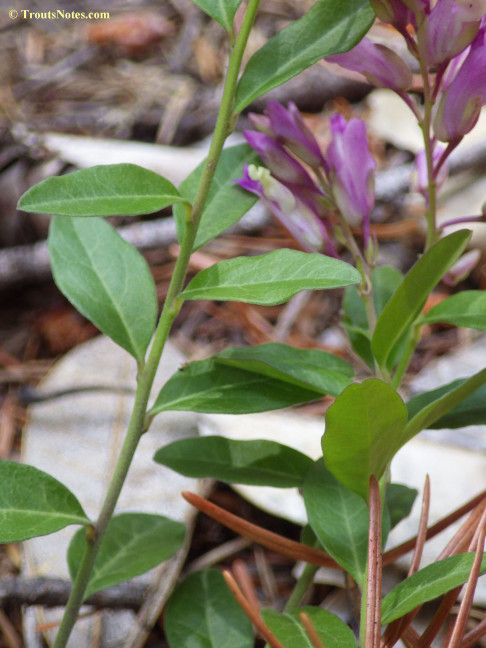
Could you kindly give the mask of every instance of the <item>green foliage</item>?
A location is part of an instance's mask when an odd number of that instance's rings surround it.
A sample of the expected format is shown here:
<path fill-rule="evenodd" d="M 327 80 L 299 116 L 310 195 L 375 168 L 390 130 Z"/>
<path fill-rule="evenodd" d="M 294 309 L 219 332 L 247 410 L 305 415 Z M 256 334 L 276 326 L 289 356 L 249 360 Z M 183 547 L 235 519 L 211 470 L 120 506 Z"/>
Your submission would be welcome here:
<path fill-rule="evenodd" d="M 329 394 L 335 397 L 350 384 L 354 371 L 351 365 L 335 355 L 316 349 L 299 349 L 288 345 L 277 343 L 269 343 L 252 347 L 231 347 L 217 354 L 214 359 L 217 364 L 222 364 L 253 372 L 290 383 L 300 387 L 314 390 L 321 394 Z"/>
<path fill-rule="evenodd" d="M 339 565 L 349 572 L 359 585 L 363 585 L 366 575 L 369 514 L 368 508 L 363 498 L 339 483 L 329 470 L 325 467 L 324 460 L 320 458 L 308 472 L 305 479 L 303 490 L 304 500 L 309 522 L 323 548 L 328 552 Z"/>
<path fill-rule="evenodd" d="M 133 216 L 153 213 L 182 200 L 176 188 L 167 180 L 158 174 L 133 164 L 119 164 L 115 165 L 101 165 L 73 172 L 63 176 L 49 178 L 36 185 L 23 194 L 18 204 L 18 208 L 24 211 L 64 216 L 102 217 L 118 215 Z"/>
<path fill-rule="evenodd" d="M 459 326 L 482 330 L 486 330 L 486 291 L 478 291 L 470 290 L 458 293 L 449 297 L 429 310 L 427 314 L 422 318 L 421 323 L 428 324 L 439 322 Z"/>
<path fill-rule="evenodd" d="M 474 425 L 482 425 L 486 424 L 486 384 L 484 384 L 474 391 L 457 405 L 436 420 L 428 423 L 428 429 L 440 429 L 445 428 L 452 429 Z M 411 399 L 406 405 L 408 410 L 410 420 L 413 420 L 418 413 L 450 392 L 455 390 L 465 383 L 467 379 L 463 378 L 452 382 L 434 390 L 420 394 Z"/>
<path fill-rule="evenodd" d="M 190 574 L 177 588 L 168 603 L 165 612 L 165 629 L 170 648 L 252 648 L 254 642 L 251 623 L 233 597 L 227 586 L 221 573 L 215 569 Z"/>
<path fill-rule="evenodd" d="M 404 428 L 407 422 L 407 410 L 398 393 L 385 383 L 376 379 L 369 379 L 360 384 L 351 385 L 342 393 L 328 410 L 326 416 L 326 431 L 323 437 L 322 446 L 327 468 L 339 482 L 368 500 L 370 475 L 375 475 L 379 481 L 393 457 L 403 443 Z"/>
<path fill-rule="evenodd" d="M 404 436 L 405 434 L 404 443 L 412 438 L 422 430 L 428 428 L 443 417 L 451 410 L 462 403 L 469 396 L 486 383 L 486 369 L 484 369 L 467 380 L 461 382 L 450 389 L 436 393 L 439 397 L 423 406 L 409 421 L 405 429 Z"/>
<path fill-rule="evenodd" d="M 417 262 L 409 272 L 386 305 L 377 322 L 372 339 L 372 349 L 379 366 L 386 366 L 387 360 L 395 344 L 413 325 L 420 314 L 429 294 L 442 277 L 454 264 L 462 254 L 468 243 L 471 233 L 465 229 L 442 238 L 430 248 Z"/>
<path fill-rule="evenodd" d="M 228 31 L 231 32 L 235 15 L 239 5 L 240 5 L 242 0 L 191 0 L 200 8 Z"/>
<path fill-rule="evenodd" d="M 159 449 L 154 456 L 154 460 L 186 476 L 198 478 L 210 477 L 224 482 L 285 488 L 301 486 L 306 473 L 313 463 L 311 459 L 299 451 L 276 442 L 264 440 L 237 441 L 218 436 L 203 437 L 179 440 Z"/>
<path fill-rule="evenodd" d="M 405 485 L 397 483 L 392 483 L 387 486 L 385 496 L 385 503 L 390 515 L 390 529 L 392 529 L 401 521 L 410 515 L 413 506 L 418 493 L 418 491 Z"/>
<path fill-rule="evenodd" d="M 72 524 L 82 525 L 89 524 L 89 520 L 75 496 L 64 485 L 48 474 L 31 466 L 9 461 L 0 461 L 0 544 L 20 541 L 39 536 L 50 534 Z"/>
<path fill-rule="evenodd" d="M 356 648 L 357 643 L 353 632 L 344 622 L 335 615 L 324 609 L 316 607 L 304 606 L 290 613 L 282 613 L 270 608 L 262 609 L 261 616 L 264 622 L 285 648 L 313 648 L 314 644 L 310 640 L 298 616 L 301 611 L 308 616 L 322 643 L 327 648 Z"/>
<path fill-rule="evenodd" d="M 344 315 L 343 320 L 343 325 L 346 331 L 354 351 L 367 363 L 370 368 L 374 369 L 374 358 L 371 346 L 371 339 L 365 305 L 356 286 L 346 288 L 343 304 Z M 403 276 L 400 271 L 390 266 L 379 266 L 372 271 L 373 302 L 376 316 L 379 317 L 388 302 L 403 280 Z M 392 355 L 392 365 L 394 361 L 395 351 Z"/>
<path fill-rule="evenodd" d="M 415 609 L 419 605 L 432 600 L 465 583 L 469 576 L 474 559 L 474 553 L 456 555 L 428 565 L 400 583 L 385 596 L 382 603 L 382 623 L 387 624 Z M 481 573 L 486 572 L 486 558 L 482 558 Z"/>
<path fill-rule="evenodd" d="M 242 216 L 256 203 L 257 197 L 249 192 L 243 190 L 232 181 L 242 177 L 245 164 L 258 164 L 259 157 L 247 143 L 223 149 L 202 213 L 193 249 L 197 250 L 239 221 Z M 181 184 L 179 188 L 180 194 L 192 204 L 195 200 L 201 177 L 206 164 L 205 159 Z M 174 206 L 174 217 L 176 224 L 179 241 L 182 242 L 184 236 L 186 212 L 184 205 L 179 203 Z"/>
<path fill-rule="evenodd" d="M 240 112 L 259 96 L 282 84 L 312 65 L 322 58 L 348 50 L 358 43 L 371 26 L 374 16 L 367 0 L 318 0 L 305 15 L 282 30 L 255 53 L 248 63 L 241 78 L 236 92 L 235 111 Z"/>
<path fill-rule="evenodd" d="M 146 572 L 172 556 L 183 544 L 186 530 L 184 524 L 162 516 L 143 513 L 123 513 L 112 518 L 102 542 L 85 594 L 84 599 L 100 590 L 130 579 Z M 71 579 L 75 579 L 84 554 L 86 544 L 85 540 L 86 530 L 80 529 L 73 537 L 69 546 L 67 558 Z"/>
<path fill-rule="evenodd" d="M 309 254 L 295 250 L 281 249 L 264 255 L 249 257 L 240 257 L 220 262 L 202 271 L 193 279 L 180 296 L 187 300 L 205 299 L 227 301 L 236 301 L 264 305 L 274 305 L 283 303 L 299 292 L 305 290 L 334 288 L 359 283 L 360 279 L 359 272 L 347 263 L 318 254 Z"/>
<path fill-rule="evenodd" d="M 55 217 L 51 224 L 48 243 L 53 275 L 58 288 L 80 313 L 89 319 L 104 333 L 125 349 L 139 361 L 143 359 L 155 327 L 158 308 L 154 282 L 146 262 L 134 247 L 122 239 L 110 225 L 101 219 L 86 219 Z"/>
<path fill-rule="evenodd" d="M 322 394 L 314 390 L 297 386 L 290 382 L 216 363 L 213 358 L 188 364 L 171 377 L 162 388 L 150 412 L 152 414 L 174 410 L 213 413 L 242 414 L 260 412 L 284 408 L 299 403 L 311 401 L 320 398 Z"/>

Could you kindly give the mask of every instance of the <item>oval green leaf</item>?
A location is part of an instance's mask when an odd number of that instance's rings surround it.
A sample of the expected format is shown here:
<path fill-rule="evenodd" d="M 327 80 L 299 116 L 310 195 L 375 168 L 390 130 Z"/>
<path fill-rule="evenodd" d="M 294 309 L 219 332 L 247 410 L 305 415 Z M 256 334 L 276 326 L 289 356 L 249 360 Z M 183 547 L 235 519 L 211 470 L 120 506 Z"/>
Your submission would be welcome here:
<path fill-rule="evenodd" d="M 421 321 L 422 324 L 428 324 L 440 322 L 463 327 L 481 330 L 486 330 L 486 291 L 463 291 L 449 297 L 429 310 L 425 317 Z"/>
<path fill-rule="evenodd" d="M 63 176 L 48 178 L 28 190 L 19 200 L 18 209 L 29 212 L 45 213 L 52 215 L 93 217 L 100 216 L 133 216 L 154 213 L 182 199 L 176 188 L 166 179 L 154 172 L 133 164 L 124 163 L 113 165 L 102 165 L 76 171 Z"/>
<path fill-rule="evenodd" d="M 305 479 L 303 489 L 304 500 L 309 522 L 323 548 L 331 555 L 338 564 L 351 574 L 351 575 L 361 587 L 365 581 L 367 556 L 369 515 L 368 508 L 363 498 L 339 483 L 329 470 L 325 467 L 324 460 L 320 458 L 308 472 Z"/>
<path fill-rule="evenodd" d="M 238 85 L 235 103 L 235 111 L 240 112 L 259 96 L 280 85 L 309 67 L 322 58 L 349 50 L 358 43 L 371 26 L 375 16 L 367 0 L 318 0 L 304 16 L 281 31 L 254 54 L 248 63 Z"/>
<path fill-rule="evenodd" d="M 84 600 L 96 592 L 143 574 L 169 558 L 183 545 L 186 530 L 185 525 L 163 516 L 140 513 L 123 513 L 112 518 L 100 547 L 84 598 Z M 75 578 L 82 560 L 85 548 L 85 529 L 80 529 L 73 537 L 69 546 L 67 557 L 69 569 L 72 580 Z"/>
<path fill-rule="evenodd" d="M 282 613 L 270 608 L 262 609 L 261 616 L 264 622 L 285 648 L 311 648 L 315 646 L 309 638 L 299 618 L 299 613 L 304 612 L 309 618 L 323 646 L 327 648 L 356 648 L 357 642 L 354 633 L 344 622 L 335 615 L 324 609 L 316 607 L 304 606 L 290 613 Z"/>
<path fill-rule="evenodd" d="M 386 305 L 377 322 L 372 339 L 372 349 L 375 357 L 380 366 L 385 366 L 389 355 L 395 344 L 415 322 L 421 311 L 429 294 L 447 271 L 458 259 L 466 247 L 471 235 L 471 231 L 461 230 L 450 235 L 438 241 L 421 257 L 408 273 Z"/>
<path fill-rule="evenodd" d="M 48 245 L 54 279 L 59 289 L 72 304 L 104 333 L 125 349 L 139 361 L 143 359 L 155 327 L 158 307 L 154 282 L 146 262 L 134 247 L 122 239 L 110 225 L 101 219 L 74 219 L 56 216 L 51 223 Z"/>
<path fill-rule="evenodd" d="M 235 15 L 239 5 L 240 5 L 242 0 L 191 0 L 217 22 L 228 31 L 231 32 Z"/>
<path fill-rule="evenodd" d="M 193 573 L 185 579 L 172 595 L 165 609 L 165 631 L 170 648 L 252 648 L 254 644 L 253 633 L 251 623 L 234 598 L 227 586 L 221 573 L 217 569 Z"/>
<path fill-rule="evenodd" d="M 150 412 L 152 414 L 173 410 L 209 413 L 243 414 L 267 411 L 284 408 L 299 403 L 315 400 L 321 397 L 321 393 L 262 375 L 228 366 L 216 364 L 212 358 L 188 364 L 171 377 L 162 388 Z"/>
<path fill-rule="evenodd" d="M 379 379 L 367 379 L 363 383 L 352 385 L 343 391 L 326 413 L 326 429 L 322 442 L 322 446 L 327 468 L 339 482 L 368 501 L 370 476 L 374 475 L 379 481 L 393 457 L 403 444 L 403 436 L 408 416 L 406 406 L 396 391 Z"/>
<path fill-rule="evenodd" d="M 354 371 L 350 364 L 335 355 L 316 349 L 299 349 L 288 345 L 277 343 L 269 343 L 252 347 L 231 347 L 217 354 L 214 359 L 217 364 L 223 364 L 274 378 L 325 394 L 337 396 L 350 384 Z"/>
<path fill-rule="evenodd" d="M 432 600 L 465 583 L 468 579 L 474 559 L 474 553 L 468 553 L 453 556 L 436 562 L 422 569 L 400 583 L 385 596 L 382 602 L 382 623 L 387 624 L 403 616 L 424 603 Z M 486 558 L 482 558 L 481 573 L 486 572 Z"/>
<path fill-rule="evenodd" d="M 153 460 L 170 468 L 183 475 L 198 478 L 210 477 L 225 482 L 241 484 L 288 488 L 301 486 L 306 473 L 313 463 L 309 457 L 294 449 L 273 441 L 263 440 L 250 440 L 246 441 L 232 440 L 217 435 L 199 438 L 183 439 L 167 445 L 156 452 Z"/>
<path fill-rule="evenodd" d="M 0 544 L 23 541 L 27 539 L 52 533 L 72 524 L 85 525 L 90 523 L 77 499 L 70 490 L 50 475 L 31 466 L 9 461 L 0 461 Z"/>
<path fill-rule="evenodd" d="M 242 177 L 245 164 L 258 164 L 260 158 L 248 144 L 244 144 L 227 148 L 222 151 L 216 170 L 201 216 L 193 249 L 197 250 L 239 221 L 242 216 L 256 203 L 257 197 L 251 193 L 243 190 L 233 181 Z M 179 188 L 180 194 L 192 204 L 195 200 L 201 177 L 208 160 L 204 160 L 182 183 Z M 174 205 L 174 217 L 176 224 L 179 241 L 182 242 L 185 228 L 185 221 L 186 213 L 185 208 L 181 203 Z"/>
<path fill-rule="evenodd" d="M 359 283 L 361 279 L 359 272 L 347 263 L 318 254 L 313 254 L 287 249 L 282 249 L 263 255 L 251 257 L 240 257 L 219 262 L 198 274 L 189 284 L 181 295 L 183 299 L 192 300 L 199 299 L 229 301 L 238 301 L 262 305 L 274 305 L 283 303 L 302 290 L 335 288 Z"/>

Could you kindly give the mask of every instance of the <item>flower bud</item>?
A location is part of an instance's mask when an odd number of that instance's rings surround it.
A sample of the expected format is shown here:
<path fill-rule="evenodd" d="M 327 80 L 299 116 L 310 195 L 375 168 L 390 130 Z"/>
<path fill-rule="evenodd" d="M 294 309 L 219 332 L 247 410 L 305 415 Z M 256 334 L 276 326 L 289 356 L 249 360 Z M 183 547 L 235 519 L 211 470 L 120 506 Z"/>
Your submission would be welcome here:
<path fill-rule="evenodd" d="M 439 0 L 430 13 L 421 24 L 417 33 L 419 52 L 424 63 L 430 67 L 436 66 L 448 61 L 466 49 L 474 39 L 480 26 L 480 20 L 486 9 L 486 0 L 479 0 L 465 4 L 459 0 Z"/>
<path fill-rule="evenodd" d="M 369 150 L 365 123 L 358 119 L 352 119 L 347 123 L 342 115 L 336 114 L 331 117 L 330 125 L 333 138 L 326 152 L 326 158 L 329 168 L 329 179 L 331 184 L 333 196 L 343 217 L 351 226 L 366 225 L 372 208 L 374 204 L 374 171 L 376 164 Z"/>
<path fill-rule="evenodd" d="M 472 130 L 479 117 L 481 107 L 486 104 L 486 21 L 483 19 L 480 29 L 471 46 L 467 55 L 460 54 L 458 58 L 463 62 L 458 67 L 453 59 L 450 65 L 454 73 L 446 76 L 443 83 L 442 95 L 435 112 L 433 123 L 435 135 L 439 140 L 447 142 L 456 141 Z"/>
<path fill-rule="evenodd" d="M 330 243 L 326 229 L 323 223 L 319 218 L 300 198 L 272 176 L 267 168 L 250 165 L 245 165 L 243 178 L 237 181 L 242 187 L 258 196 L 269 210 L 295 238 L 305 250 L 312 252 L 325 251 L 334 255 L 332 244 Z"/>
<path fill-rule="evenodd" d="M 386 46 L 373 42 L 365 37 L 358 45 L 348 52 L 327 57 L 328 61 L 339 64 L 343 67 L 363 74 L 371 84 L 381 88 L 389 88 L 397 92 L 404 91 L 411 87 L 413 79 L 411 71 L 407 64 L 401 57 Z"/>
<path fill-rule="evenodd" d="M 481 256 L 480 250 L 476 249 L 468 252 L 461 257 L 450 269 L 443 278 L 443 282 L 447 285 L 453 287 L 468 277 L 470 273 L 477 264 Z"/>
<path fill-rule="evenodd" d="M 244 136 L 252 148 L 256 150 L 264 163 L 276 178 L 282 182 L 305 186 L 317 189 L 311 177 L 300 163 L 287 152 L 283 146 L 272 137 L 264 133 L 260 133 L 255 131 L 244 131 Z"/>

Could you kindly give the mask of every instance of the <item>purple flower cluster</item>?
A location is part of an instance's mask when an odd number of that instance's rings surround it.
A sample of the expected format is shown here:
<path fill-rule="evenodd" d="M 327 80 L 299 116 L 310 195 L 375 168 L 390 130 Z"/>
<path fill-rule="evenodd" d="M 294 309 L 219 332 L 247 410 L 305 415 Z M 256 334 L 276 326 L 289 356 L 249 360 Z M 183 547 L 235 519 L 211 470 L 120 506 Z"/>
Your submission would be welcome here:
<path fill-rule="evenodd" d="M 472 129 L 477 121 L 481 107 L 486 104 L 486 0 L 369 0 L 377 15 L 382 21 L 392 24 L 404 37 L 410 51 L 428 71 L 436 73 L 436 84 L 434 91 L 436 106 L 433 123 L 434 133 L 438 140 L 455 143 Z M 349 69 L 360 72 L 375 86 L 391 88 L 402 96 L 411 87 L 412 76 L 406 62 L 388 48 L 365 39 L 349 52 L 333 56 L 327 59 Z"/>
<path fill-rule="evenodd" d="M 250 120 L 256 130 L 243 132 L 247 141 L 258 153 L 266 167 L 246 166 L 243 178 L 237 181 L 243 188 L 256 194 L 307 251 L 319 251 L 332 256 L 337 256 L 331 237 L 331 224 L 327 216 L 330 210 L 337 211 L 347 224 L 353 226 L 362 225 L 366 245 L 369 234 L 369 216 L 374 203 L 374 176 L 375 162 L 369 151 L 365 123 L 358 119 L 352 119 L 348 122 L 339 114 L 332 116 L 330 124 L 332 139 L 324 155 L 311 131 L 304 122 L 296 106 L 291 102 L 287 108 L 272 100 L 268 105 L 264 115 L 250 114 Z"/>

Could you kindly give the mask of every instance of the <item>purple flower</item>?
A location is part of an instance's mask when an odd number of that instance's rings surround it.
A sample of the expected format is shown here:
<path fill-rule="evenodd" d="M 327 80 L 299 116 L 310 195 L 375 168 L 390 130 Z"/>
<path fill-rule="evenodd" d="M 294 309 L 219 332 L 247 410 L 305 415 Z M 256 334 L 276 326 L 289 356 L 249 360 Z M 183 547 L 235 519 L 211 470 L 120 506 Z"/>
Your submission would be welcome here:
<path fill-rule="evenodd" d="M 271 176 L 269 170 L 263 167 L 257 167 L 253 165 L 246 165 L 244 169 L 244 177 L 236 182 L 243 188 L 257 195 L 271 212 L 295 238 L 305 250 L 312 252 L 323 251 L 333 256 L 337 256 L 330 240 L 324 224 L 319 217 L 308 205 L 306 199 L 302 199 L 297 189 L 291 190 Z"/>
<path fill-rule="evenodd" d="M 320 148 L 314 136 L 305 123 L 297 107 L 293 102 L 289 102 L 287 109 L 276 101 L 270 101 L 266 108 L 265 116 L 250 114 L 249 117 L 252 124 L 258 131 L 271 135 L 279 142 L 286 147 L 299 158 L 310 166 L 316 168 L 325 164 Z"/>
<path fill-rule="evenodd" d="M 484 18 L 478 33 L 470 47 L 468 55 L 460 54 L 458 58 L 462 60 L 462 64 L 456 65 L 454 59 L 451 63 L 451 73 L 447 71 L 443 83 L 442 96 L 436 110 L 433 123 L 434 131 L 439 140 L 447 142 L 456 141 L 472 130 L 479 117 L 481 107 L 486 104 L 486 22 Z"/>
<path fill-rule="evenodd" d="M 453 287 L 468 277 L 470 273 L 478 263 L 481 257 L 481 252 L 477 249 L 469 251 L 460 258 L 444 276 L 442 280 L 446 285 Z"/>
<path fill-rule="evenodd" d="M 365 123 L 358 119 L 352 119 L 347 123 L 342 115 L 336 114 L 331 117 L 330 125 L 333 138 L 326 152 L 326 158 L 329 168 L 329 178 L 334 199 L 344 219 L 352 226 L 363 224 L 364 233 L 368 230 L 369 220 L 369 215 L 374 204 L 374 171 L 376 164 L 369 150 Z"/>
<path fill-rule="evenodd" d="M 439 0 L 421 24 L 417 34 L 419 51 L 422 59 L 428 66 L 435 66 L 448 61 L 462 52 L 469 46 L 477 34 L 482 16 L 486 10 L 486 0 L 479 0 L 465 4 L 459 0 Z"/>
<path fill-rule="evenodd" d="M 272 137 L 264 133 L 253 131 L 244 131 L 244 136 L 252 148 L 256 150 L 264 163 L 276 178 L 281 182 L 310 188 L 318 191 L 311 177 L 301 164 L 287 152 L 283 146 Z"/>
<path fill-rule="evenodd" d="M 339 64 L 343 67 L 363 74 L 372 85 L 383 88 L 389 88 L 397 92 L 406 91 L 412 84 L 412 72 L 404 60 L 394 52 L 384 45 L 373 43 L 369 38 L 364 38 L 358 45 L 348 52 L 327 57 L 328 61 Z"/>

